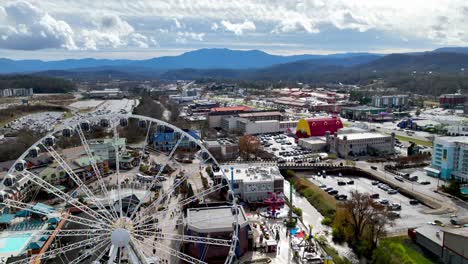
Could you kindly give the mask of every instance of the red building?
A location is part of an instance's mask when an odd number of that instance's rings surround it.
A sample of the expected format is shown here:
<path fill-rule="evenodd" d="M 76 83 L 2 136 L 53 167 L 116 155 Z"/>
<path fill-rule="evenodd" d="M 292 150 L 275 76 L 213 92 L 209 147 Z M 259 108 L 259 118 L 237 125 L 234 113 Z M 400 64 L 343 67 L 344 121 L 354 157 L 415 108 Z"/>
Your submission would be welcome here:
<path fill-rule="evenodd" d="M 343 128 L 343 125 L 341 119 L 335 116 L 331 117 L 319 118 L 311 118 L 303 119 L 299 120 L 296 130 L 296 138 L 303 138 L 319 136 L 324 136 L 328 130 L 332 134 L 336 133 L 338 129 Z"/>
<path fill-rule="evenodd" d="M 454 108 L 458 106 L 464 105 L 466 99 L 465 95 L 459 94 L 444 94 L 439 97 L 439 102 L 442 107 L 447 108 Z"/>

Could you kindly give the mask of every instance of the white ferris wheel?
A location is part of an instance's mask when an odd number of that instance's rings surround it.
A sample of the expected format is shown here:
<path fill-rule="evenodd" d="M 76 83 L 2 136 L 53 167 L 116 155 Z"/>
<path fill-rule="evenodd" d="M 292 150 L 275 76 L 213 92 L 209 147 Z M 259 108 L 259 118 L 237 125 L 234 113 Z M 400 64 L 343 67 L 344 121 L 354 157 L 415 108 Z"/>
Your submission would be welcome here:
<path fill-rule="evenodd" d="M 134 115 L 110 115 L 93 117 L 59 127 L 34 144 L 16 161 L 0 183 L 0 215 L 8 221 L 0 226 L 0 243 L 11 244 L 11 252 L 0 252 L 0 263 L 126 263 L 209 263 L 206 257 L 213 253 L 226 252 L 223 263 L 234 263 L 239 229 L 238 222 L 239 208 L 226 175 L 222 172 L 221 179 L 210 179 L 208 171 L 219 168 L 219 164 L 194 134 L 157 119 Z M 211 201 L 218 201 L 224 198 L 232 213 L 228 216 L 210 216 L 189 220 L 186 214 L 187 208 L 202 207 Z M 186 225 L 188 221 L 206 224 L 230 221 L 232 228 L 227 234 L 217 236 L 186 231 Z M 190 254 L 191 250 L 200 254 Z"/>

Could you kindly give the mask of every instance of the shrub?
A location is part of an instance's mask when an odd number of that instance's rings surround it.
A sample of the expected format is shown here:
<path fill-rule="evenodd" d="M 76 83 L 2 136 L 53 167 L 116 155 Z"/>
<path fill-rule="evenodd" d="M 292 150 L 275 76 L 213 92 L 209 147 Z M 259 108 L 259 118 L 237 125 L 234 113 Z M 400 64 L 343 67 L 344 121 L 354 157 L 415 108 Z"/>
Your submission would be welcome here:
<path fill-rule="evenodd" d="M 330 226 L 332 222 L 332 219 L 329 217 L 324 217 L 324 218 L 321 222 L 321 224 L 325 225 Z"/>
<path fill-rule="evenodd" d="M 300 218 L 302 218 L 302 209 L 298 207 L 293 207 L 293 213 L 295 214 Z"/>

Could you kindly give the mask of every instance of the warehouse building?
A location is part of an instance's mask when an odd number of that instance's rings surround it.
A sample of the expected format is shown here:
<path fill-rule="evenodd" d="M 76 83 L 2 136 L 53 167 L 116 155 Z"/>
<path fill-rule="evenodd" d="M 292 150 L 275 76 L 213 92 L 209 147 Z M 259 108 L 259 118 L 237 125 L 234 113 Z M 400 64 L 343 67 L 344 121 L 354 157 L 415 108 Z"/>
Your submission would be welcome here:
<path fill-rule="evenodd" d="M 338 129 L 343 128 L 343 125 L 341 119 L 335 116 L 331 117 L 313 118 L 301 119 L 297 122 L 296 132 L 296 138 L 304 138 L 321 136 L 325 136 L 326 132 L 330 132 L 331 134 L 336 133 Z"/>
<path fill-rule="evenodd" d="M 388 135 L 357 128 L 342 128 L 336 134 L 327 133 L 326 137 L 330 152 L 338 154 L 340 157 L 347 158 L 351 156 L 363 156 L 367 155 L 376 156 L 394 153 L 394 134 Z"/>

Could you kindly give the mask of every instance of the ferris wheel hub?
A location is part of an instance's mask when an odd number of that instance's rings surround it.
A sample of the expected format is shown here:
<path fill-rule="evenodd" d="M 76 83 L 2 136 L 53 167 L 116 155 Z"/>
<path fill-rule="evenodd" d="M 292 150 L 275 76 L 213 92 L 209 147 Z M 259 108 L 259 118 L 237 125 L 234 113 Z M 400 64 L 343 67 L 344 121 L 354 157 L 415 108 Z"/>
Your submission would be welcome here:
<path fill-rule="evenodd" d="M 119 228 L 112 231 L 111 236 L 111 243 L 116 247 L 126 247 L 129 243 L 131 238 L 130 233 L 127 229 L 121 228 Z"/>

